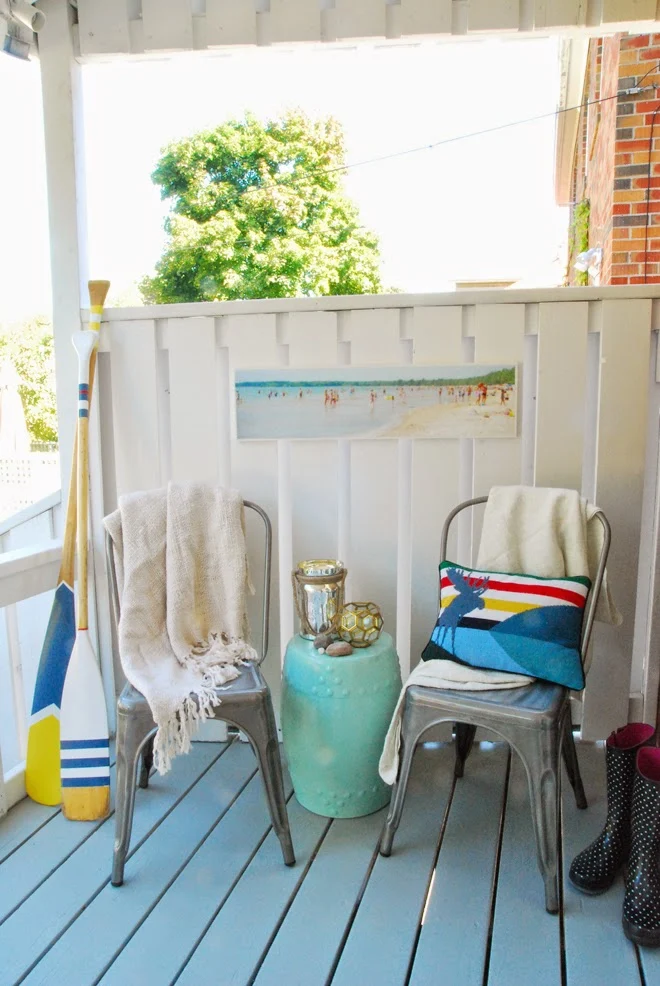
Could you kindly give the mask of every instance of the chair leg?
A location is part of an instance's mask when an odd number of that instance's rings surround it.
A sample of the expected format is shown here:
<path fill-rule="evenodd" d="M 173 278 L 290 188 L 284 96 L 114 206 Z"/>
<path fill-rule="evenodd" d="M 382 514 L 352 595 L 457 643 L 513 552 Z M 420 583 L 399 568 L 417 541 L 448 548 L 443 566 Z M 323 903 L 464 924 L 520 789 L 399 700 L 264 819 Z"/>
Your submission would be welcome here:
<path fill-rule="evenodd" d="M 586 809 L 588 805 L 581 777 L 578 758 L 573 734 L 570 707 L 568 705 L 563 725 L 562 748 L 563 758 L 570 783 L 574 793 L 577 809 Z"/>
<path fill-rule="evenodd" d="M 146 736 L 154 729 L 152 721 L 141 716 L 124 715 L 120 711 L 117 716 L 116 773 L 115 815 L 115 837 L 111 880 L 112 886 L 120 886 L 123 882 L 125 861 L 129 846 L 133 818 L 138 757 Z"/>
<path fill-rule="evenodd" d="M 456 778 L 463 778 L 464 770 L 465 763 L 471 751 L 475 736 L 477 727 L 470 724 L 457 722 L 455 725 L 455 736 L 456 754 L 454 774 Z"/>
<path fill-rule="evenodd" d="M 154 739 L 153 737 L 145 743 L 142 752 L 140 766 L 138 777 L 138 786 L 142 789 L 147 789 L 150 773 L 153 766 L 154 753 L 153 752 Z"/>
<path fill-rule="evenodd" d="M 559 728 L 546 730 L 518 731 L 514 742 L 524 761 L 528 779 L 531 807 L 537 847 L 538 865 L 544 880 L 546 910 L 554 915 L 559 910 L 558 882 L 558 810 Z"/>
<path fill-rule="evenodd" d="M 393 840 L 400 823 L 415 750 L 420 733 L 407 735 L 406 724 L 406 711 L 404 709 L 399 756 L 399 769 L 396 782 L 393 787 L 388 813 L 381 837 L 379 850 L 381 855 L 387 857 L 391 855 Z"/>
<path fill-rule="evenodd" d="M 270 695 L 266 695 L 258 705 L 250 705 L 240 710 L 232 709 L 232 721 L 245 732 L 257 757 L 273 827 L 280 842 L 284 861 L 287 866 L 295 865 L 295 857 L 289 825 L 276 723 Z"/>

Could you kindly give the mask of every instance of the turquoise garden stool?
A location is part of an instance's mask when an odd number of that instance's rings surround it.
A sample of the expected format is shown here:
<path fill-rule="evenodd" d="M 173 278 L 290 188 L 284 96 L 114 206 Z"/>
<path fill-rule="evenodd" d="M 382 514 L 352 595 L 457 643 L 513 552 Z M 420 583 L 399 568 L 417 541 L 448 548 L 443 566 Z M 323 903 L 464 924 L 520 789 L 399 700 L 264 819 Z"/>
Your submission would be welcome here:
<path fill-rule="evenodd" d="M 382 633 L 378 640 L 368 647 L 354 650 L 352 656 L 330 657 L 315 650 L 312 641 L 296 635 L 287 646 L 283 673 L 282 720 L 283 743 L 297 800 L 310 811 L 327 817 L 346 818 L 357 817 L 377 811 L 389 802 L 392 789 L 382 781 L 378 773 L 378 765 L 385 737 L 401 688 L 401 678 L 397 654 L 390 634 Z"/>

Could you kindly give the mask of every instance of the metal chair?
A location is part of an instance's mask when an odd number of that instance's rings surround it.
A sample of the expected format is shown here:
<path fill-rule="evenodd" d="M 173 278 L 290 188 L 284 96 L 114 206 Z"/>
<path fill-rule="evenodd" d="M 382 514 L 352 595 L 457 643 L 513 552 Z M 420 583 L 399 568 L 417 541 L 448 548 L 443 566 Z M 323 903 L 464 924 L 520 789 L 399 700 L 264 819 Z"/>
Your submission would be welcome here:
<path fill-rule="evenodd" d="M 249 739 L 257 758 L 274 830 L 280 841 L 285 864 L 291 867 L 295 862 L 286 806 L 276 723 L 269 689 L 259 667 L 268 650 L 272 533 L 270 521 L 264 510 L 255 503 L 244 501 L 244 506 L 255 512 L 263 522 L 265 530 L 264 583 L 260 659 L 243 666 L 239 677 L 221 687 L 222 703 L 214 709 L 214 716 L 241 729 Z M 127 682 L 118 700 L 117 713 L 115 838 L 111 882 L 114 887 L 123 884 L 125 862 L 130 840 L 134 808 L 136 779 L 140 788 L 147 788 L 153 760 L 153 739 L 156 729 L 147 701 L 137 689 Z M 116 622 L 119 623 L 120 607 L 114 552 L 112 541 L 106 531 L 106 554 Z"/>
<path fill-rule="evenodd" d="M 390 856 L 394 836 L 400 821 L 415 748 L 423 733 L 432 726 L 445 721 L 456 722 L 455 736 L 456 748 L 455 777 L 461 777 L 478 727 L 487 728 L 502 737 L 521 757 L 527 775 L 536 841 L 539 868 L 544 879 L 546 910 L 551 913 L 558 912 L 558 788 L 559 754 L 561 749 L 578 808 L 587 808 L 572 731 L 569 691 L 565 687 L 541 681 L 536 681 L 524 687 L 498 690 L 462 691 L 415 685 L 408 688 L 403 711 L 399 768 L 380 844 L 380 854 Z M 579 652 L 584 665 L 611 540 L 611 530 L 605 515 L 600 511 L 596 514 L 604 529 L 604 541 L 597 572 L 586 602 Z M 464 501 L 449 514 L 441 535 L 441 559 L 446 559 L 449 528 L 454 518 L 463 510 L 487 502 L 487 496 Z"/>

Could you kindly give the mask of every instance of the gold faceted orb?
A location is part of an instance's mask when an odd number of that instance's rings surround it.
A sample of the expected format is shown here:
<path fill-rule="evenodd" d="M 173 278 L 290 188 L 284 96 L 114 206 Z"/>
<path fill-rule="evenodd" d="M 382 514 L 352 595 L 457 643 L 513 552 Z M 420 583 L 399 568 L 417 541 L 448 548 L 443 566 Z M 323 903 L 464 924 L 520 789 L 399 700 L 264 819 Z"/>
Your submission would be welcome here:
<path fill-rule="evenodd" d="M 355 647 L 367 647 L 378 639 L 383 626 L 383 619 L 379 608 L 374 602 L 349 602 L 344 607 L 341 613 L 338 631 L 340 638 Z"/>

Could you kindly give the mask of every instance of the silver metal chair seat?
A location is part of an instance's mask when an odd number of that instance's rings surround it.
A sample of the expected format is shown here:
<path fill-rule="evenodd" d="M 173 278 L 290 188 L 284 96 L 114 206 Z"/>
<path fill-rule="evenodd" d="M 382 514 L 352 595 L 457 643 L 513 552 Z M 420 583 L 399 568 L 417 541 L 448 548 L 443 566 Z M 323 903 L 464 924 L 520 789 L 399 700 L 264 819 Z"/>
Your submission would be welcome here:
<path fill-rule="evenodd" d="M 561 686 L 541 681 L 535 681 L 527 686 L 509 689 L 476 691 L 445 689 L 414 685 L 407 689 L 402 718 L 399 770 L 381 840 L 380 851 L 383 856 L 390 856 L 394 836 L 400 822 L 415 748 L 425 731 L 437 724 L 448 721 L 456 723 L 455 735 L 456 751 L 455 776 L 461 777 L 478 727 L 486 728 L 505 740 L 522 759 L 527 775 L 536 841 L 539 868 L 544 879 L 546 910 L 551 913 L 558 912 L 558 779 L 560 750 L 563 756 L 578 808 L 587 807 L 572 731 L 569 690 Z M 588 646 L 597 602 L 604 574 L 611 536 L 608 522 L 600 511 L 597 516 L 604 528 L 604 540 L 598 570 L 588 596 L 584 616 L 580 647 L 583 664 Z M 441 541 L 441 558 L 445 560 L 450 523 L 461 510 L 486 502 L 486 496 L 461 503 L 448 517 L 443 529 Z"/>
<path fill-rule="evenodd" d="M 246 500 L 244 504 L 263 520 L 265 531 L 264 581 L 260 659 L 258 663 L 248 663 L 242 666 L 238 677 L 217 689 L 222 702 L 214 709 L 214 717 L 239 727 L 248 738 L 257 758 L 274 830 L 279 838 L 285 865 L 294 865 L 295 859 L 288 821 L 276 724 L 270 691 L 259 666 L 268 649 L 268 622 L 270 590 L 272 532 L 269 519 L 263 509 Z M 114 850 L 111 882 L 116 887 L 123 883 L 125 861 L 129 846 L 135 799 L 136 778 L 140 788 L 146 788 L 153 761 L 153 739 L 156 729 L 148 703 L 139 690 L 127 682 L 120 694 L 117 705 L 117 767 Z M 106 534 L 106 551 L 116 619 L 121 615 L 112 540 Z"/>

